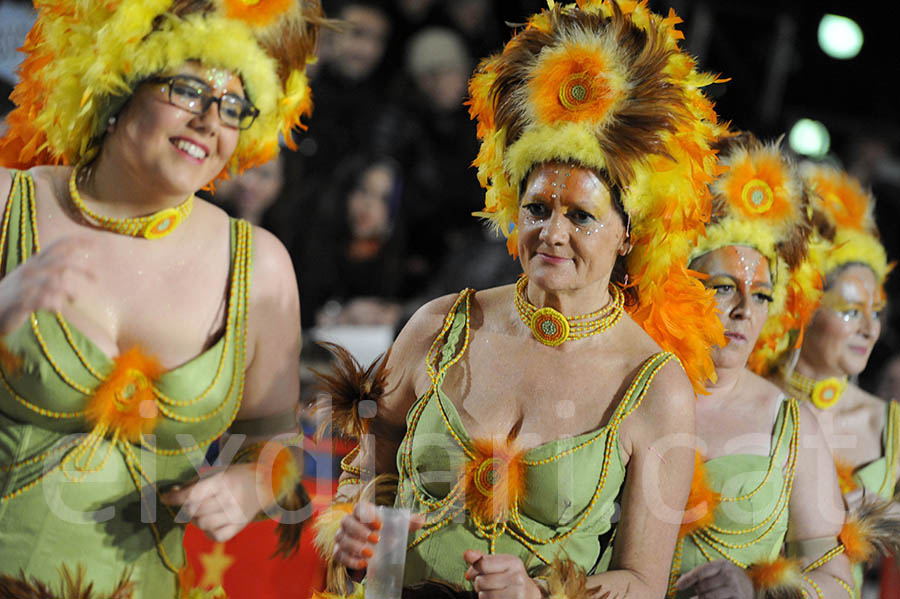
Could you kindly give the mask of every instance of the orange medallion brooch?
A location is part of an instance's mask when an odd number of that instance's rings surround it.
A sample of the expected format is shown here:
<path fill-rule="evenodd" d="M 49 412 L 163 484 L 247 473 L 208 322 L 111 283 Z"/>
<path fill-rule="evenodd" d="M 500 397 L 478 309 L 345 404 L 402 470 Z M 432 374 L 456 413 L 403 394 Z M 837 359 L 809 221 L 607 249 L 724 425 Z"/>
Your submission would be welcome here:
<path fill-rule="evenodd" d="M 474 455 L 466 465 L 465 476 L 465 504 L 475 522 L 484 524 L 504 522 L 517 503 L 519 497 L 524 493 L 525 469 L 521 453 L 514 440 L 507 441 L 477 440 L 473 442 Z"/>

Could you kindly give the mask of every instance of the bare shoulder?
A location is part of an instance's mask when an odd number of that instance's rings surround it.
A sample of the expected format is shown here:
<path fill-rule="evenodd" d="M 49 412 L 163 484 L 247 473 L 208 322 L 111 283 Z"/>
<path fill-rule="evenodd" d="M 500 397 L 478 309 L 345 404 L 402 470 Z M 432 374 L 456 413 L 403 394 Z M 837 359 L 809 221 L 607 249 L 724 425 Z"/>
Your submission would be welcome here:
<path fill-rule="evenodd" d="M 257 297 L 275 295 L 293 297 L 297 297 L 297 284 L 292 261 L 288 252 L 280 240 L 267 230 L 253 226 L 253 274 L 252 291 Z"/>
<path fill-rule="evenodd" d="M 673 358 L 668 360 L 663 366 L 659 368 L 649 384 L 644 401 L 652 410 L 659 410 L 669 414 L 674 414 L 688 410 L 692 412 L 694 408 L 695 394 L 690 381 L 678 360 Z"/>
<path fill-rule="evenodd" d="M 5 168 L 0 168 L 0 193 L 4 199 L 4 203 L 5 205 L 5 200 L 8 196 L 11 189 L 12 181 L 12 172 Z"/>
<path fill-rule="evenodd" d="M 449 294 L 429 301 L 418 308 L 400 332 L 393 346 L 391 357 L 393 361 L 421 358 L 424 359 L 430 346 L 441 330 L 448 314 L 459 298 L 459 294 Z"/>

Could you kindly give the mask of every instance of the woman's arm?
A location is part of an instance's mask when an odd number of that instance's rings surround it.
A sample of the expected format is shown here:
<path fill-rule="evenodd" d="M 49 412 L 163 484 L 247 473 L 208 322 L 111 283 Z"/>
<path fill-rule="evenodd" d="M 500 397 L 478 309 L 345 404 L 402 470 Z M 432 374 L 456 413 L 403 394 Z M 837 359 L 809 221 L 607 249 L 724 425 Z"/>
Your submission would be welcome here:
<path fill-rule="evenodd" d="M 817 539 L 829 539 L 827 543 L 806 543 L 807 547 L 814 544 L 827 549 L 837 546 L 845 514 L 831 451 L 812 411 L 805 403 L 800 405 L 800 425 L 797 464 L 789 506 L 789 525 L 787 542 L 802 547 L 805 541 Z M 847 556 L 841 553 L 805 574 L 804 586 L 810 597 L 821 596 L 817 593 L 816 586 L 828 597 L 842 597 L 847 587 L 852 587 L 853 581 Z M 805 552 L 800 555 L 802 569 L 818 561 L 824 551 L 818 549 L 812 554 Z"/>
<path fill-rule="evenodd" d="M 652 383 L 640 407 L 626 419 L 621 432 L 621 448 L 628 458 L 620 520 L 617 529 L 610 571 L 588 577 L 588 587 L 597 597 L 609 592 L 609 597 L 657 598 L 665 595 L 676 538 L 690 487 L 693 469 L 695 441 L 694 432 L 695 397 L 689 380 L 677 363 L 673 362 L 664 366 Z"/>
<path fill-rule="evenodd" d="M 244 389 L 237 420 L 250 420 L 280 415 L 284 415 L 284 423 L 277 432 L 289 436 L 298 434 L 300 313 L 296 282 L 290 257 L 281 243 L 269 232 L 255 227 L 253 245 L 253 267 L 250 285 L 247 348 Z M 182 510 L 195 524 L 215 540 L 222 542 L 232 537 L 263 510 L 273 505 L 272 482 L 265 476 L 258 476 L 257 463 L 238 463 L 164 496 L 165 503 L 183 505 Z M 270 435 L 245 438 L 241 447 L 264 442 Z M 264 447 L 260 455 L 267 454 Z"/>

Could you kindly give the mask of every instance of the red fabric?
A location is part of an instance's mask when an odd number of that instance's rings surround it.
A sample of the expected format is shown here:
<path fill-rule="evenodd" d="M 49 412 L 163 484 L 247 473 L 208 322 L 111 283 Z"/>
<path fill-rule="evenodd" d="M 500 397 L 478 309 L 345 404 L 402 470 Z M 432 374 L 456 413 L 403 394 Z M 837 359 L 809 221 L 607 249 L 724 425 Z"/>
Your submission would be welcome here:
<path fill-rule="evenodd" d="M 900 599 L 900 572 L 897 567 L 894 556 L 884 558 L 881 570 L 880 599 Z"/>
<path fill-rule="evenodd" d="M 304 529 L 298 551 L 288 559 L 271 558 L 277 545 L 276 522 L 271 520 L 253 522 L 232 539 L 224 544 L 224 559 L 231 563 L 224 568 L 222 584 L 229 599 L 309 599 L 313 589 L 321 589 L 324 585 L 324 564 L 319 558 L 313 545 L 314 533 L 309 519 Z M 195 573 L 198 586 L 210 574 L 204 566 L 204 561 L 216 554 L 216 543 L 190 524 L 186 530 L 184 545 L 188 561 Z M 313 504 L 317 512 L 330 503 L 330 495 L 312 495 Z M 315 481 L 304 481 L 308 489 L 315 489 Z"/>

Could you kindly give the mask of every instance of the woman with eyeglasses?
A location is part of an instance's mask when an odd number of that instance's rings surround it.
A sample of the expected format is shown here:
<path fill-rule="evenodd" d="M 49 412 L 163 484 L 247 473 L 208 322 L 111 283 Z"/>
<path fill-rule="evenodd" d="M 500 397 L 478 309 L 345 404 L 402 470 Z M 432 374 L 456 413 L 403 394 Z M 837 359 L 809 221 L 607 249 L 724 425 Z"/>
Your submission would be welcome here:
<path fill-rule="evenodd" d="M 262 513 L 287 515 L 281 521 L 301 522 L 297 510 L 307 502 L 290 448 L 266 441 L 296 435 L 299 376 L 299 309 L 295 279 L 288 253 L 273 236 L 193 195 L 219 178 L 267 161 L 278 151 L 278 138 L 310 110 L 305 70 L 322 16 L 318 0 L 296 2 L 124 1 L 116 3 L 42 2 L 25 46 L 26 54 L 0 153 L 0 186 L 5 196 L 0 245 L 0 595 L 21 596 L 24 588 L 49 586 L 54 596 L 82 596 L 88 586 L 104 597 L 169 598 L 188 594 L 181 535 L 188 520 L 222 543 Z M 212 441 L 223 437 L 218 461 L 211 470 L 204 454 Z M 298 539 L 298 529 L 284 526 L 281 547 L 287 551 Z"/>

